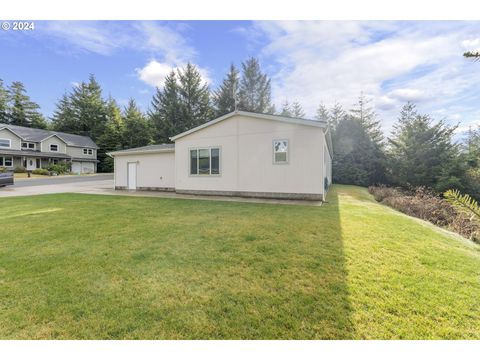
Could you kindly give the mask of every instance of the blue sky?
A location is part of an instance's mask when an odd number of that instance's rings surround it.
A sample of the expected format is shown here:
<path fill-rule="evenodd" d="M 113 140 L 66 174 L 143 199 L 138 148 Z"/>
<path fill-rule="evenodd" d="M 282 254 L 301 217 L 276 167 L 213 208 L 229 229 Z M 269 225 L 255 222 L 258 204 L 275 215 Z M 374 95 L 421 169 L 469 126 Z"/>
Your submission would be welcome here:
<path fill-rule="evenodd" d="M 190 61 L 198 66 L 205 80 L 213 89 L 219 84 L 232 61 L 237 65 L 252 55 L 259 58 L 263 68 L 272 79 L 273 98 L 278 108 L 284 100 L 300 101 L 309 116 L 313 116 L 319 102 L 331 107 L 336 101 L 349 109 L 361 91 L 372 100 L 385 130 L 389 130 L 403 104 L 409 100 L 416 102 L 420 111 L 430 113 L 437 119 L 443 118 L 451 124 L 460 122 L 460 130 L 480 124 L 480 64 L 466 60 L 461 55 L 466 50 L 480 49 L 480 22 L 428 21 L 343 21 L 339 22 L 327 21 L 157 21 L 35 21 L 35 30 L 30 32 L 0 31 L 0 77 L 8 84 L 16 79 L 24 82 L 32 99 L 40 104 L 43 113 L 48 117 L 52 114 L 56 100 L 74 84 L 87 79 L 90 73 L 95 74 L 106 95 L 111 94 L 123 106 L 131 96 L 144 108 L 148 107 L 156 85 L 161 87 L 164 76 L 173 68 L 179 67 Z"/>

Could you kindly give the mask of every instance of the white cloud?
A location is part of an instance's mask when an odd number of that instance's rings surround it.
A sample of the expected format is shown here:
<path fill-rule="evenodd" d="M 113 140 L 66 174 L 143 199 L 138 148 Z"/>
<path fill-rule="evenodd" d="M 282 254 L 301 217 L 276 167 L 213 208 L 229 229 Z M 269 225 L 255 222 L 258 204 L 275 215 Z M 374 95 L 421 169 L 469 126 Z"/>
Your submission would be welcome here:
<path fill-rule="evenodd" d="M 272 76 L 272 86 L 274 101 L 279 104 L 285 98 L 299 98 L 309 116 L 313 116 L 320 101 L 331 107 L 337 101 L 349 109 L 362 91 L 372 99 L 384 121 L 383 125 L 387 130 L 398 115 L 400 107 L 407 101 L 413 101 L 419 104 L 420 110 L 426 112 L 436 108 L 445 107 L 451 112 L 460 110 L 454 108 L 457 97 L 466 95 L 473 98 L 480 75 L 480 70 L 467 69 L 473 64 L 462 58 L 463 46 L 476 45 L 480 40 L 471 36 L 478 33 L 478 25 L 471 23 L 449 22 L 360 22 L 354 21 L 338 22 L 328 21 L 308 22 L 304 21 L 290 22 L 255 22 L 254 31 L 263 33 L 267 39 L 267 44 L 263 46 L 261 53 L 263 59 L 276 64 Z"/>
<path fill-rule="evenodd" d="M 151 86 L 162 88 L 166 77 L 172 70 L 176 72 L 185 64 L 173 65 L 166 63 L 162 63 L 157 61 L 153 59 L 148 62 L 143 68 L 137 68 L 136 72 L 138 75 L 139 79 Z M 211 81 L 207 70 L 198 66 L 196 66 L 202 78 L 203 84 L 209 84 Z"/>
<path fill-rule="evenodd" d="M 155 60 L 151 60 L 144 68 L 136 69 L 136 71 L 140 79 L 141 80 L 150 85 L 156 87 L 163 87 L 165 78 L 173 69 L 171 66 L 164 63 L 161 63 Z"/>
<path fill-rule="evenodd" d="M 417 102 L 422 100 L 426 98 L 426 94 L 423 90 L 408 88 L 399 88 L 388 93 L 388 97 L 398 100 L 402 102 Z"/>

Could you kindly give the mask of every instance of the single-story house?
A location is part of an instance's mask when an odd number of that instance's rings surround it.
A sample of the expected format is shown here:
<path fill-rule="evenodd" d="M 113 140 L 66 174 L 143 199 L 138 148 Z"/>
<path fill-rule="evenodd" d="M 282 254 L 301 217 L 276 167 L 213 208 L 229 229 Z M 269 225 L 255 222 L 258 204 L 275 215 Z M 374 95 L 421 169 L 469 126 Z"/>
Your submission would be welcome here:
<path fill-rule="evenodd" d="M 185 194 L 214 195 L 292 199 L 324 200 L 332 178 L 332 145 L 328 124 L 320 121 L 239 111 L 235 111 L 172 137 L 173 144 L 152 145 L 109 153 L 114 159 L 114 189 L 172 191 Z"/>
<path fill-rule="evenodd" d="M 80 174 L 83 173 L 95 173 L 97 169 L 97 146 L 90 137 L 48 130 L 32 128 L 0 123 L 0 166 L 12 170 L 19 167 L 22 167 L 29 171 L 42 168 L 46 168 L 52 164 L 65 163 L 70 164 L 72 172 Z"/>

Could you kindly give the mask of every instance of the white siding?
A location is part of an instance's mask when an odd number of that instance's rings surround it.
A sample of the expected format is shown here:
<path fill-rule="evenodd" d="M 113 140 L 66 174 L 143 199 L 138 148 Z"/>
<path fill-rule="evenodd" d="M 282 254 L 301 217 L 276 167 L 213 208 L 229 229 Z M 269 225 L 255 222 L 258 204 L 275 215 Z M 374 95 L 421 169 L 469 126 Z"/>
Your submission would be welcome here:
<path fill-rule="evenodd" d="M 137 167 L 137 188 L 169 188 L 173 189 L 175 186 L 175 156 L 173 152 L 166 152 L 162 153 L 127 155 L 118 155 L 114 157 L 115 181 L 115 187 L 127 187 L 127 164 L 130 162 L 138 162 Z"/>
<path fill-rule="evenodd" d="M 280 122 L 263 119 L 256 119 L 238 115 L 176 140 L 175 147 L 175 186 L 177 190 L 199 190 L 284 193 L 315 194 L 323 194 L 323 156 L 325 137 L 322 129 L 310 126 Z M 189 149 L 193 147 L 220 147 L 220 176 L 191 176 L 189 170 Z M 289 139 L 289 159 L 288 164 L 273 164 L 273 143 L 274 139 Z"/>

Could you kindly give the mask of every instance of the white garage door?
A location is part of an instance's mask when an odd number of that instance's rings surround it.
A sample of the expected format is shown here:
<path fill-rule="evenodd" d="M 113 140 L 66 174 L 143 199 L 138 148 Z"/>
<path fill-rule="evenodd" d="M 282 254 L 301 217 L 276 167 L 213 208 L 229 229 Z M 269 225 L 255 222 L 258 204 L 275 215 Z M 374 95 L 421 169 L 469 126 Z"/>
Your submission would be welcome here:
<path fill-rule="evenodd" d="M 72 162 L 72 172 L 78 174 L 82 173 L 81 172 L 81 162 Z"/>
<path fill-rule="evenodd" d="M 85 174 L 94 173 L 95 171 L 95 166 L 93 162 L 81 162 L 76 161 L 72 162 L 72 172 L 78 174 Z"/>

